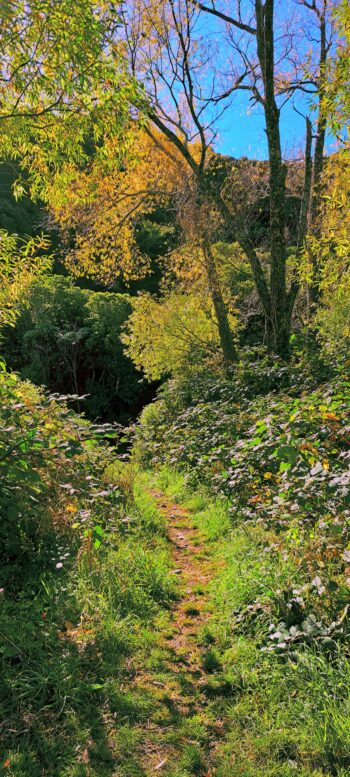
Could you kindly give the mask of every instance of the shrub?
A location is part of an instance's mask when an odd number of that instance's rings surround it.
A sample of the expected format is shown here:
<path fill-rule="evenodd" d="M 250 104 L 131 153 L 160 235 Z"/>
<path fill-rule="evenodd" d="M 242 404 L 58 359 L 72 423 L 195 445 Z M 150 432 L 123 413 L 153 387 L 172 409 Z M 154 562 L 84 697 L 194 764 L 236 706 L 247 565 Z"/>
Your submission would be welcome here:
<path fill-rule="evenodd" d="M 254 380 L 246 382 L 238 376 L 232 382 L 211 376 L 193 384 L 192 402 L 180 408 L 178 396 L 172 406 L 171 399 L 174 383 L 162 390 L 161 399 L 143 413 L 137 434 L 136 453 L 155 466 L 165 464 L 185 470 L 187 482 L 205 484 L 228 503 L 232 524 L 260 525 L 264 530 L 273 531 L 296 560 L 305 577 L 307 589 L 297 583 L 285 592 L 285 610 L 279 614 L 279 631 L 286 645 L 305 639 L 308 632 L 317 634 L 318 638 L 327 639 L 344 635 L 342 618 L 349 601 L 349 567 L 350 561 L 349 432 L 350 379 L 341 375 L 312 390 L 308 387 L 309 381 L 300 375 L 293 390 L 285 391 L 283 383 L 288 379 L 288 368 L 282 368 L 279 377 L 276 370 L 264 380 L 262 368 L 257 365 L 256 375 L 249 371 Z M 288 620 L 289 607 L 299 609 L 302 615 L 297 632 L 286 635 L 286 629 L 296 626 Z M 311 613 L 316 622 L 307 621 L 304 609 L 306 599 L 313 601 Z M 282 390 L 265 392 L 270 379 L 273 384 L 277 377 L 282 383 Z M 255 383 L 262 393 L 254 396 L 252 389 Z"/>
<path fill-rule="evenodd" d="M 94 442 L 88 425 L 71 411 L 63 400 L 46 395 L 28 382 L 22 382 L 15 374 L 5 372 L 3 365 L 0 374 L 0 475 L 1 481 L 0 504 L 1 521 L 0 530 L 0 552 L 3 563 L 2 582 L 17 588 L 30 573 L 31 568 L 54 569 L 56 565 L 63 566 L 59 550 L 60 544 L 65 545 L 68 534 L 72 534 L 71 526 L 85 511 L 85 516 L 93 514 L 95 482 L 105 467 L 105 452 Z M 70 541 L 72 545 L 76 544 L 73 531 Z"/>
<path fill-rule="evenodd" d="M 112 743 L 110 721 L 132 717 L 137 720 L 150 715 L 142 690 L 129 695 L 125 690 L 125 679 L 131 673 L 125 657 L 144 664 L 146 647 L 157 641 L 155 619 L 176 595 L 176 581 L 169 571 L 170 564 L 163 519 L 143 485 L 141 477 L 134 478 L 131 468 L 114 462 L 111 449 L 97 442 L 104 430 L 94 428 L 70 410 L 63 398 L 46 395 L 34 386 L 5 371 L 2 364 L 0 375 L 0 552 L 2 560 L 0 586 L 0 681 L 3 691 L 0 702 L 1 732 L 1 761 L 10 775 L 41 777 L 44 772 L 55 776 L 85 773 L 81 753 L 88 762 L 88 770 L 92 777 L 106 773 L 107 765 L 118 769 L 119 760 Z M 123 498 L 116 482 L 124 488 Z"/>
<path fill-rule="evenodd" d="M 120 338 L 121 331 L 131 311 L 128 295 L 94 292 L 80 289 L 68 278 L 56 276 L 32 284 L 27 295 L 26 306 L 22 308 L 15 327 L 4 330 L 3 352 L 10 368 L 20 371 L 22 377 L 30 380 L 37 385 L 44 385 L 52 391 L 65 394 L 88 395 L 83 401 L 77 403 L 78 411 L 84 410 L 89 418 L 115 419 L 126 420 L 138 407 L 144 390 L 140 383 L 140 376 L 124 353 Z"/>

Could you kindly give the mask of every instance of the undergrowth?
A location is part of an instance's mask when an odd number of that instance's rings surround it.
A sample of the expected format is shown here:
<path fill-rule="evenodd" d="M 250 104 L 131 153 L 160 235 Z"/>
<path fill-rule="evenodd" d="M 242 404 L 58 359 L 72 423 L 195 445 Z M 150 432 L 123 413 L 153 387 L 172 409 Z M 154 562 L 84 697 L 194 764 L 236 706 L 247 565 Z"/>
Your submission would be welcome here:
<path fill-rule="evenodd" d="M 141 662 L 158 640 L 158 619 L 167 612 L 176 594 L 175 578 L 171 574 L 165 526 L 141 479 L 130 466 L 112 462 L 110 453 L 91 434 L 91 429 L 71 412 L 64 401 L 40 393 L 32 386 L 2 371 L 1 378 L 2 409 L 0 423 L 2 546 L 0 609 L 1 740 L 0 771 L 11 777 L 71 777 L 143 774 L 133 743 L 138 734 L 127 727 L 149 718 L 151 701 L 143 695 L 127 691 L 123 685 L 135 658 Z"/>
<path fill-rule="evenodd" d="M 135 450 L 140 461 L 150 462 L 153 467 L 174 466 L 184 473 L 187 483 L 196 486 L 205 485 L 211 494 L 221 500 L 229 514 L 231 525 L 261 533 L 261 564 L 264 569 L 266 555 L 282 554 L 281 587 L 276 580 L 273 584 L 285 601 L 280 613 L 280 636 L 270 642 L 269 650 L 283 650 L 292 643 L 308 640 L 308 631 L 326 644 L 329 640 L 344 641 L 347 634 L 348 609 L 350 605 L 350 504 L 349 434 L 350 379 L 344 373 L 310 391 L 307 380 L 296 382 L 297 388 L 285 394 L 283 383 L 287 373 L 281 369 L 282 388 L 270 390 L 272 378 L 276 379 L 276 367 L 267 373 L 264 390 L 261 371 L 257 370 L 257 395 L 252 397 L 250 383 L 245 389 L 239 377 L 232 381 L 205 379 L 201 395 L 198 383 L 192 396 L 182 397 L 181 407 L 175 386 L 165 390 L 158 401 L 144 411 L 137 435 Z M 285 581 L 286 573 L 291 564 L 301 571 L 288 589 Z"/>
<path fill-rule="evenodd" d="M 205 538 L 207 550 L 217 561 L 217 573 L 209 587 L 211 619 L 198 636 L 203 652 L 211 663 L 211 680 L 204 689 L 208 700 L 207 719 L 225 719 L 225 734 L 215 752 L 212 774 L 216 777 L 273 777 L 301 775 L 305 777 L 346 777 L 350 768 L 350 702 L 349 693 L 350 665 L 346 643 L 331 638 L 326 646 L 320 643 L 320 635 L 311 618 L 309 633 L 282 646 L 275 633 L 302 618 L 304 622 L 320 605 L 314 601 L 319 598 L 298 558 L 289 553 L 288 538 L 284 543 L 280 535 L 261 525 L 231 525 L 227 502 L 212 498 L 205 488 L 192 490 L 180 473 L 166 467 L 159 470 L 158 483 L 163 489 L 193 511 L 193 521 Z M 305 602 L 296 601 L 296 610 L 289 603 L 302 588 Z"/>
<path fill-rule="evenodd" d="M 1 571 L 1 768 L 9 777 L 146 777 L 147 747 L 162 741 L 167 757 L 159 771 L 169 777 L 294 777 L 346 777 L 350 770 L 349 629 L 350 552 L 348 486 L 348 433 L 349 381 L 343 375 L 311 391 L 300 387 L 295 394 L 272 391 L 239 398 L 227 382 L 210 387 L 203 401 L 193 397 L 169 409 L 169 396 L 145 411 L 131 463 L 120 462 L 87 423 L 77 417 L 62 398 L 49 396 L 1 371 L 0 468 L 2 477 L 0 538 L 3 563 Z M 200 654 L 199 676 L 191 677 L 181 655 L 170 658 L 167 640 L 173 638 L 171 608 L 177 597 L 186 595 L 170 562 L 166 521 L 152 495 L 155 488 L 183 506 L 198 533 L 198 557 L 213 570 L 213 581 L 192 591 L 198 600 L 184 611 L 194 619 L 201 599 L 207 616 L 193 637 Z M 156 464 L 157 472 L 141 471 L 136 458 Z M 175 686 L 181 688 L 180 711 L 173 699 Z M 187 713 L 181 712 L 181 698 L 187 700 Z"/>

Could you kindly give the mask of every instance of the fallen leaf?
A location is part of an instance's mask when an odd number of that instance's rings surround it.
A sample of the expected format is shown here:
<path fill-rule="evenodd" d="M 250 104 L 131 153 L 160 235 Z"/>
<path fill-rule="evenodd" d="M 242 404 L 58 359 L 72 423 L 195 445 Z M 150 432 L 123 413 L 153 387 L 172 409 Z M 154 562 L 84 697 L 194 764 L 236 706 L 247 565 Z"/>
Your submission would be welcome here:
<path fill-rule="evenodd" d="M 165 758 L 155 766 L 155 770 L 159 770 L 164 766 L 168 759 L 166 758 Z"/>

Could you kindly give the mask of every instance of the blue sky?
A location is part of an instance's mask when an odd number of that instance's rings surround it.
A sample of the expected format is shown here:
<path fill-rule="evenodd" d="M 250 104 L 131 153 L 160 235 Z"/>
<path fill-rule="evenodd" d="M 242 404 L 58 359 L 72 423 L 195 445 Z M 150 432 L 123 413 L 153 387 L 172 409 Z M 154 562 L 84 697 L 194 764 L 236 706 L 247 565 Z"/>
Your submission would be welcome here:
<path fill-rule="evenodd" d="M 245 156 L 264 160 L 267 156 L 267 147 L 264 126 L 264 119 L 260 106 L 250 109 L 245 95 L 237 95 L 236 100 L 219 122 L 220 127 L 216 147 L 219 152 L 236 157 Z M 281 120 L 281 129 L 283 150 L 286 155 L 300 147 L 300 143 L 304 133 L 304 121 L 291 107 L 284 109 Z"/>
<path fill-rule="evenodd" d="M 267 159 L 267 147 L 264 126 L 264 119 L 260 105 L 250 110 L 245 92 L 237 95 L 232 105 L 219 121 L 219 134 L 215 145 L 217 150 L 221 153 L 236 157 L 244 156 L 257 159 Z M 295 111 L 291 103 L 283 108 L 281 115 L 281 129 L 282 149 L 285 157 L 294 157 L 302 153 L 304 148 L 305 120 Z M 327 152 L 329 153 L 335 150 L 335 139 L 329 136 L 327 142 Z M 300 102 L 297 109 L 301 109 Z"/>

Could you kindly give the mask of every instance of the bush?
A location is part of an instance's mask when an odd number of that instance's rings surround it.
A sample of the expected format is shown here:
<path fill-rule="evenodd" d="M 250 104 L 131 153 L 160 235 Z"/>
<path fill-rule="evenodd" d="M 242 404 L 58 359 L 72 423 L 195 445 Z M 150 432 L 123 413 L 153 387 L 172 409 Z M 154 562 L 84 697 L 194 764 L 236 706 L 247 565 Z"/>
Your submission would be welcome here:
<path fill-rule="evenodd" d="M 349 320 L 350 312 L 349 289 L 337 289 L 327 294 L 327 298 L 319 308 L 315 317 L 315 323 L 317 327 L 320 340 L 325 351 L 332 357 L 339 361 L 341 356 L 346 360 L 348 357 L 350 341 L 350 331 Z"/>
<path fill-rule="evenodd" d="M 94 292 L 80 289 L 68 278 L 55 276 L 46 280 L 33 283 L 30 287 L 26 301 L 17 320 L 15 328 L 4 330 L 3 352 L 10 368 L 20 371 L 22 377 L 38 385 L 44 385 L 52 391 L 64 394 L 89 395 L 76 405 L 79 411 L 84 410 L 90 419 L 101 418 L 105 420 L 126 420 L 139 409 L 145 387 L 141 387 L 139 374 L 123 351 L 120 335 L 131 310 L 128 295 Z"/>
<path fill-rule="evenodd" d="M 209 454 L 211 441 L 223 447 L 221 437 L 235 439 L 233 424 L 236 417 L 261 398 L 261 407 L 264 407 L 264 398 L 286 391 L 292 397 L 298 397 L 305 391 L 314 389 L 323 381 L 334 375 L 333 369 L 315 357 L 312 362 L 306 358 L 287 364 L 275 357 L 271 361 L 271 356 L 262 348 L 242 350 L 242 360 L 233 370 L 231 375 L 225 377 L 220 370 L 210 371 L 204 366 L 192 371 L 184 370 L 182 374 L 161 386 L 157 400 L 143 409 L 136 432 L 135 451 L 142 462 L 167 463 L 185 462 L 195 467 L 197 459 L 202 460 L 202 454 Z M 177 439 L 182 451 L 175 446 Z M 165 458 L 161 455 L 166 451 Z M 173 455 L 168 455 L 171 450 Z"/>
<path fill-rule="evenodd" d="M 274 531 L 297 558 L 308 581 L 307 591 L 299 589 L 285 591 L 287 610 L 280 615 L 280 630 L 284 643 L 305 638 L 304 632 L 315 631 L 323 639 L 344 634 L 341 617 L 349 602 L 350 533 L 349 528 L 350 511 L 349 430 L 350 379 L 342 375 L 311 390 L 309 378 L 300 375 L 293 390 L 285 391 L 289 368 L 274 369 L 263 381 L 263 368 L 257 364 L 256 375 L 250 368 L 248 382 L 238 376 L 232 382 L 207 376 L 194 384 L 191 404 L 185 404 L 185 391 L 181 408 L 178 395 L 172 405 L 171 400 L 176 384 L 169 384 L 162 392 L 161 399 L 142 413 L 135 449 L 137 456 L 155 466 L 163 464 L 174 466 L 185 471 L 188 482 L 205 484 L 229 504 L 229 513 L 233 524 L 261 525 L 262 529 Z M 315 623 L 301 619 L 297 635 L 286 635 L 286 628 L 295 625 L 288 622 L 288 607 L 303 607 L 308 596 L 318 602 L 319 620 Z M 266 392 L 267 385 L 278 385 L 280 379 L 283 390 Z M 253 384 L 260 386 L 261 395 L 252 393 Z"/>
<path fill-rule="evenodd" d="M 102 475 L 105 465 L 105 451 L 95 443 L 88 425 L 71 411 L 63 400 L 48 396 L 28 382 L 21 382 L 16 374 L 7 373 L 2 366 L 0 373 L 0 470 L 1 485 L 0 500 L 0 552 L 3 564 L 2 571 L 2 583 L 18 588 L 31 571 L 37 569 L 55 569 L 56 565 L 63 566 L 59 548 L 65 546 L 68 535 L 73 546 L 79 535 L 70 528 L 82 513 L 93 523 L 95 479 Z"/>

